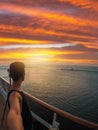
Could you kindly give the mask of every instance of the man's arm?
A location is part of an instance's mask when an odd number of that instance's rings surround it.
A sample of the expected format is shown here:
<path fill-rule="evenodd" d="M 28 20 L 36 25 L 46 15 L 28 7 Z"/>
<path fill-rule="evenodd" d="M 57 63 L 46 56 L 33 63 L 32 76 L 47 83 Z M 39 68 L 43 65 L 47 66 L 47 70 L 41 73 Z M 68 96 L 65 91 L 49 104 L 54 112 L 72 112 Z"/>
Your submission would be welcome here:
<path fill-rule="evenodd" d="M 10 104 L 10 108 L 7 116 L 7 122 L 8 130 L 24 130 L 23 125 L 21 114 L 21 109 L 19 101 L 19 97 L 18 93 L 14 92 L 16 93 L 13 92 L 10 96 L 9 100 Z"/>

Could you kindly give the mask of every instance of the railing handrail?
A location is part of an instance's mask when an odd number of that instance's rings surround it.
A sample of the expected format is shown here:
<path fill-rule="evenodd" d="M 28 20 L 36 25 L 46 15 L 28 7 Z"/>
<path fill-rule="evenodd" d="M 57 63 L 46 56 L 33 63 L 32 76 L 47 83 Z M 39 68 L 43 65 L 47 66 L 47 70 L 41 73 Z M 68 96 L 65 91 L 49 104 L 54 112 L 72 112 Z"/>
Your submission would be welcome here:
<path fill-rule="evenodd" d="M 46 108 L 47 108 L 52 111 L 63 117 L 68 119 L 74 122 L 84 126 L 90 128 L 97 130 L 98 130 L 98 124 L 87 120 L 76 116 L 64 111 L 59 109 L 59 108 L 53 106 L 37 98 L 24 91 L 23 91 L 26 95 L 28 97 L 36 102 Z M 2 79 L 9 84 L 9 82 L 3 78 L 1 76 L 0 78 Z"/>
<path fill-rule="evenodd" d="M 98 124 L 95 123 L 82 118 L 76 116 L 64 111 L 59 109 L 59 108 L 53 106 L 37 98 L 24 91 L 24 92 L 26 95 L 27 96 L 39 104 L 45 107 L 54 112 L 63 117 L 73 121 L 80 124 L 81 125 L 83 125 L 87 127 L 92 128 L 96 130 L 98 130 Z"/>

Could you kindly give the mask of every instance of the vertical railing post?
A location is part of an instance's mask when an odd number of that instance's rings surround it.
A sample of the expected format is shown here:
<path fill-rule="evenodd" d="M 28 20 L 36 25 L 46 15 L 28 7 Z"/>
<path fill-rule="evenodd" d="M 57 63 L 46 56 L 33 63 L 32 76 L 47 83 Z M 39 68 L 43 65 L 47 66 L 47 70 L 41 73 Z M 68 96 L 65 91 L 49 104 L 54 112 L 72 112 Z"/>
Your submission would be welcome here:
<path fill-rule="evenodd" d="M 60 123 L 56 121 L 57 114 L 55 113 L 54 112 L 53 119 L 52 128 L 49 130 L 59 130 L 59 127 Z"/>

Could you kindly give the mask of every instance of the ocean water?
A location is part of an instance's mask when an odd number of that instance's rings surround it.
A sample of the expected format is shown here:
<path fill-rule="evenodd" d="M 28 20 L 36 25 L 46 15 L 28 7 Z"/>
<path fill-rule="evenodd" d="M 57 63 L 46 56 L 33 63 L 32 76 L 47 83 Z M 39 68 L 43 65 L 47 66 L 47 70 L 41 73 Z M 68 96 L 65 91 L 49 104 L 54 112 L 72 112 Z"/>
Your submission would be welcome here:
<path fill-rule="evenodd" d="M 98 67 L 86 66 L 82 66 L 60 65 L 33 65 L 31 66 L 27 66 L 26 69 L 26 74 L 24 83 L 22 85 L 22 89 L 23 89 L 33 95 L 42 100 L 59 108 L 70 113 L 88 120 L 98 123 Z M 0 75 L 7 79 L 8 81 L 8 75 L 6 71 L 7 66 L 0 66 Z"/>

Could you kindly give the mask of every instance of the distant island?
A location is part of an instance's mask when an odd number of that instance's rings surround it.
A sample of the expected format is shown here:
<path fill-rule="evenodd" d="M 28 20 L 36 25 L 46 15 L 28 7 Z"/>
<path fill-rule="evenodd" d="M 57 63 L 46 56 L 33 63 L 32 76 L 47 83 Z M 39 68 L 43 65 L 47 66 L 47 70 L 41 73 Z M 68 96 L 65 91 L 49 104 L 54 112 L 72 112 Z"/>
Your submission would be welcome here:
<path fill-rule="evenodd" d="M 61 68 L 60 70 L 73 71 L 80 71 L 93 72 L 98 72 L 98 70 L 91 70 L 83 69 L 71 68 Z"/>

